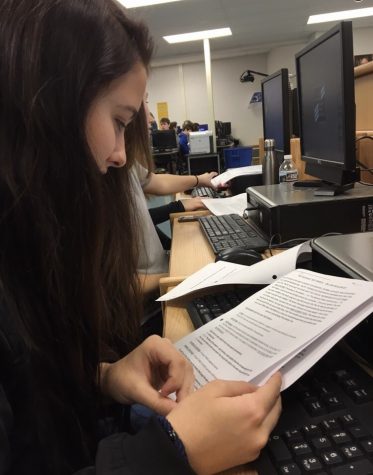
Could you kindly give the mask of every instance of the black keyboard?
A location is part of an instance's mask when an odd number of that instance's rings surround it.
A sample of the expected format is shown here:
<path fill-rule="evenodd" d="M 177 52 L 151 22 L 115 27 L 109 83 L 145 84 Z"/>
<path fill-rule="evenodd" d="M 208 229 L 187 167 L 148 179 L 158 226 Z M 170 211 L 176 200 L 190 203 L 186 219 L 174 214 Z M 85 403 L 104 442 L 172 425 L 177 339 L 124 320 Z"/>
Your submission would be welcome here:
<path fill-rule="evenodd" d="M 260 285 L 251 285 L 253 286 L 239 287 L 229 291 L 211 294 L 201 297 L 195 298 L 187 303 L 186 307 L 190 317 L 195 327 L 198 328 L 230 310 L 246 299 L 264 286 Z"/>
<path fill-rule="evenodd" d="M 255 465 L 259 475 L 301 475 L 305 474 L 322 475 L 373 475 L 373 379 L 336 346 L 297 382 L 282 394 L 283 413 L 265 448 Z"/>
<path fill-rule="evenodd" d="M 154 154 L 161 153 L 166 153 L 171 152 L 173 153 L 178 151 L 178 149 L 176 148 L 153 148 L 152 150 Z"/>
<path fill-rule="evenodd" d="M 283 410 L 279 421 L 260 457 L 254 464 L 259 475 L 302 475 L 306 474 L 319 475 L 373 475 L 373 379 L 355 363 L 337 346 L 330 351 L 300 379 L 292 386 L 282 393 Z M 258 290 L 264 286 L 240 287 L 228 292 L 217 292 L 204 297 L 191 300 L 187 305 L 188 312 L 196 328 L 206 323 L 233 308 Z"/>
<path fill-rule="evenodd" d="M 220 198 L 220 196 L 218 192 L 217 192 L 213 189 L 209 187 L 205 187 L 201 186 L 203 187 L 195 187 L 192 191 L 191 196 L 194 197 L 205 197 L 216 198 Z"/>
<path fill-rule="evenodd" d="M 223 250 L 238 246 L 252 249 L 260 251 L 267 249 L 269 244 L 267 239 L 262 235 L 260 231 L 253 223 L 248 221 L 236 214 L 218 216 L 204 216 L 199 218 L 199 223 L 216 255 Z"/>

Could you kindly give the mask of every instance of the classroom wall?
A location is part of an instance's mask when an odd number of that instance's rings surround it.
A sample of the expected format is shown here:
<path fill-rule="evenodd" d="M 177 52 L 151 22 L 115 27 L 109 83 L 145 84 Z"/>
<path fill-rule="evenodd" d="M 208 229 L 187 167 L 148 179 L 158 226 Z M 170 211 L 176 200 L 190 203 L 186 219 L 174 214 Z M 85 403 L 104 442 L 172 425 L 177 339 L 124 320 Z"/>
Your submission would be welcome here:
<path fill-rule="evenodd" d="M 232 135 L 240 139 L 243 145 L 256 144 L 262 133 L 262 119 L 261 104 L 248 104 L 254 92 L 260 91 L 260 76 L 256 76 L 254 83 L 241 83 L 239 79 L 243 71 L 250 69 L 266 72 L 267 64 L 267 54 L 260 55 L 248 55 L 231 58 L 212 60 L 213 89 L 215 116 L 216 120 L 232 122 Z M 150 110 L 156 115 L 156 106 L 157 102 L 167 101 L 168 105 L 170 120 L 176 120 L 180 126 L 185 119 L 201 123 L 208 123 L 208 111 L 207 94 L 204 62 L 185 64 L 153 68 L 148 82 L 149 104 Z"/>
<path fill-rule="evenodd" d="M 271 74 L 282 67 L 288 68 L 290 73 L 295 74 L 295 64 L 294 55 L 304 47 L 305 43 L 291 45 L 274 48 L 268 53 L 238 56 L 212 60 L 212 70 L 215 119 L 232 122 L 232 135 L 240 139 L 242 145 L 256 144 L 263 133 L 261 104 L 249 104 L 253 93 L 260 90 L 260 76 L 255 76 L 254 83 L 240 83 L 239 78 L 243 71 L 250 69 Z M 185 119 L 201 123 L 208 123 L 208 108 L 206 91 L 205 68 L 203 60 L 188 63 L 154 67 L 151 72 L 148 85 L 150 110 L 156 115 L 156 102 L 168 102 L 170 120 L 176 120 L 180 126 Z M 354 54 L 360 54 L 373 53 L 373 28 L 354 29 Z M 296 78 L 292 78 L 292 85 L 296 87 Z"/>

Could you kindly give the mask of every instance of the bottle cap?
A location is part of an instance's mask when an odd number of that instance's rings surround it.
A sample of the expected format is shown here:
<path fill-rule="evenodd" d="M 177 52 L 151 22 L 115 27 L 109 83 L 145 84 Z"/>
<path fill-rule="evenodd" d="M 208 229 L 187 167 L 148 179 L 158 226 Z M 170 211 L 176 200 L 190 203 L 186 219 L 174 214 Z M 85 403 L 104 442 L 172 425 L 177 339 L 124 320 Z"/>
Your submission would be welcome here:
<path fill-rule="evenodd" d="M 264 148 L 265 150 L 274 149 L 275 145 L 275 140 L 273 139 L 265 139 L 264 144 Z"/>
<path fill-rule="evenodd" d="M 284 160 L 287 159 L 292 159 L 292 155 L 288 154 L 290 155 L 284 155 Z"/>

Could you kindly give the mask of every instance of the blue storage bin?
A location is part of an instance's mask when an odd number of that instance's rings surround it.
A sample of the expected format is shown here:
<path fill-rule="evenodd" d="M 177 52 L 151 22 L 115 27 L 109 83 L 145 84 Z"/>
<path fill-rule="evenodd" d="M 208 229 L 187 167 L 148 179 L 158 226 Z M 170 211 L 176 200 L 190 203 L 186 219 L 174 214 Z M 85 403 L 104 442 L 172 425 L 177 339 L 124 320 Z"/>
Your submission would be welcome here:
<path fill-rule="evenodd" d="M 252 147 L 236 147 L 232 148 L 228 148 L 224 149 L 224 155 L 225 167 L 226 169 L 247 166 L 251 165 L 252 159 Z"/>

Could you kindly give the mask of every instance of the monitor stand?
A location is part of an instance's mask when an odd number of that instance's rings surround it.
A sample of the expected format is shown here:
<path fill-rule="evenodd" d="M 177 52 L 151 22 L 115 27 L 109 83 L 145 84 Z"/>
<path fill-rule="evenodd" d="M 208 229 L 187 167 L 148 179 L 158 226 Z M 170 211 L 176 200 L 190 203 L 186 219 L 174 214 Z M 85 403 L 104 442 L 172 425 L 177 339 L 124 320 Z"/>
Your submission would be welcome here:
<path fill-rule="evenodd" d="M 330 183 L 320 180 L 307 180 L 303 181 L 297 181 L 292 184 L 296 188 L 308 187 L 317 188 L 314 192 L 314 196 L 334 196 L 342 194 L 346 191 L 354 187 L 354 183 L 350 183 L 343 185 L 338 185 Z"/>

